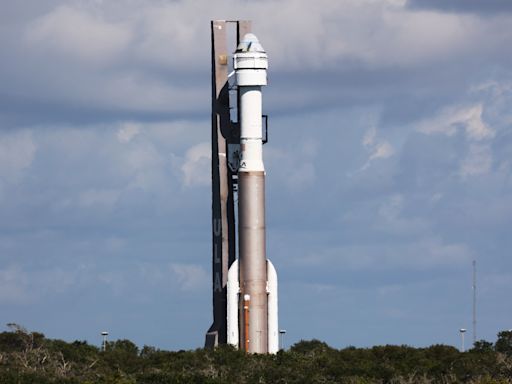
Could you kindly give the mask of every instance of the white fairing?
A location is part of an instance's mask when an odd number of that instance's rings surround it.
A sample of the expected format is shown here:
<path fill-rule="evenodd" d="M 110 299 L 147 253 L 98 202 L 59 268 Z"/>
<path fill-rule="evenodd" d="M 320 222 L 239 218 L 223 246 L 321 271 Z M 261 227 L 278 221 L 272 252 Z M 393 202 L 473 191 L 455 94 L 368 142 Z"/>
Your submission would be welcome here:
<path fill-rule="evenodd" d="M 239 348 L 238 302 L 239 288 L 239 273 L 238 260 L 235 260 L 229 269 L 228 273 L 227 288 L 227 343 Z"/>
<path fill-rule="evenodd" d="M 278 283 L 276 270 L 270 260 L 267 259 L 267 281 L 268 303 L 268 353 L 274 354 L 278 352 L 279 348 L 279 339 L 278 316 Z"/>

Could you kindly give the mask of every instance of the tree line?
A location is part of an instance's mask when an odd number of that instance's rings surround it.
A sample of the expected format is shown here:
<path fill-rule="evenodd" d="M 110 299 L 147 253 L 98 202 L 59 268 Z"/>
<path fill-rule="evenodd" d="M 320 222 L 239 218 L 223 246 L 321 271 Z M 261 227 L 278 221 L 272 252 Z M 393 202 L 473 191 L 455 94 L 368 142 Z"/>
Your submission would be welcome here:
<path fill-rule="evenodd" d="M 0 333 L 0 384 L 76 384 L 153 384 L 188 383 L 335 383 L 359 384 L 442 383 L 471 383 L 499 384 L 512 383 L 512 331 L 499 332 L 496 342 L 479 341 L 468 351 L 463 353 L 451 346 L 435 345 L 425 348 L 389 345 L 366 348 L 349 347 L 341 349 L 335 349 L 318 340 L 301 341 L 275 355 L 250 355 L 228 346 L 223 346 L 213 350 L 200 349 L 185 351 L 167 351 L 148 346 L 140 348 L 129 340 L 119 340 L 107 342 L 105 351 L 84 341 L 68 342 L 47 338 L 41 333 L 29 331 L 15 324 L 9 324 L 10 331 Z"/>

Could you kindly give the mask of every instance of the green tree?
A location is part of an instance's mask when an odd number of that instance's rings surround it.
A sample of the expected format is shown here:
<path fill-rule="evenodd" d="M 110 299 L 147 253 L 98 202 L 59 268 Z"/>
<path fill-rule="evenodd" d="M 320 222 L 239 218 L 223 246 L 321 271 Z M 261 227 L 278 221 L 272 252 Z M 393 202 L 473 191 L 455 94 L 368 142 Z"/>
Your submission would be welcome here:
<path fill-rule="evenodd" d="M 498 338 L 495 344 L 495 351 L 503 353 L 509 356 L 512 356 L 512 333 L 511 329 L 506 331 L 502 331 L 497 334 Z"/>
<path fill-rule="evenodd" d="M 469 351 L 471 352 L 484 353 L 490 353 L 494 351 L 494 348 L 493 343 L 489 342 L 485 340 L 479 340 L 474 343 L 473 348 Z"/>

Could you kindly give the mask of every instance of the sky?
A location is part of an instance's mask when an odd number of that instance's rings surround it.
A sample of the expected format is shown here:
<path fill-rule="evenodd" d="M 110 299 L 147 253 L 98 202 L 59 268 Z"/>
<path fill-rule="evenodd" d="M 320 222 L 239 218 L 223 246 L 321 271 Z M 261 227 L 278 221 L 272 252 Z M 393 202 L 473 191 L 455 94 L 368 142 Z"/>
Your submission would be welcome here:
<path fill-rule="evenodd" d="M 477 339 L 495 340 L 499 331 L 512 328 L 512 257 L 512 28 L 511 1 L 333 0 L 173 0 L 0 0 L 0 328 L 10 321 L 53 338 L 101 343 L 100 331 L 109 330 L 111 339 L 129 339 L 138 344 L 172 350 L 201 348 L 211 320 L 210 59 L 210 19 L 248 19 L 269 56 L 269 84 L 264 90 L 264 112 L 269 115 L 269 143 L 263 147 L 267 174 L 267 254 L 279 274 L 280 328 L 287 330 L 285 344 L 316 338 L 334 347 L 404 344 L 420 347 L 439 343 L 460 346 L 459 328 L 467 328 L 472 339 L 472 260 L 477 262 Z"/>

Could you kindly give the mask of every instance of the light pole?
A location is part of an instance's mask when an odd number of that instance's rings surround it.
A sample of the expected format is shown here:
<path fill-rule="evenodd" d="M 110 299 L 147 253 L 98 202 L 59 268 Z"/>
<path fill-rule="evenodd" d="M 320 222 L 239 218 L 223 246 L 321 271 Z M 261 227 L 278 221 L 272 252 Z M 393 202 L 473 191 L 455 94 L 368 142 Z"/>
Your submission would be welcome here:
<path fill-rule="evenodd" d="M 104 352 L 106 351 L 107 343 L 107 339 L 108 333 L 107 331 L 102 331 L 104 332 L 101 332 L 102 337 L 103 335 L 102 350 Z"/>
<path fill-rule="evenodd" d="M 282 329 L 280 331 L 279 329 L 280 339 L 280 349 L 283 350 L 284 350 L 285 346 L 284 343 L 284 339 L 286 332 L 286 330 Z"/>
<path fill-rule="evenodd" d="M 459 331 L 461 335 L 461 352 L 465 352 L 465 346 L 464 339 L 464 335 L 467 330 L 465 328 L 461 328 Z"/>

